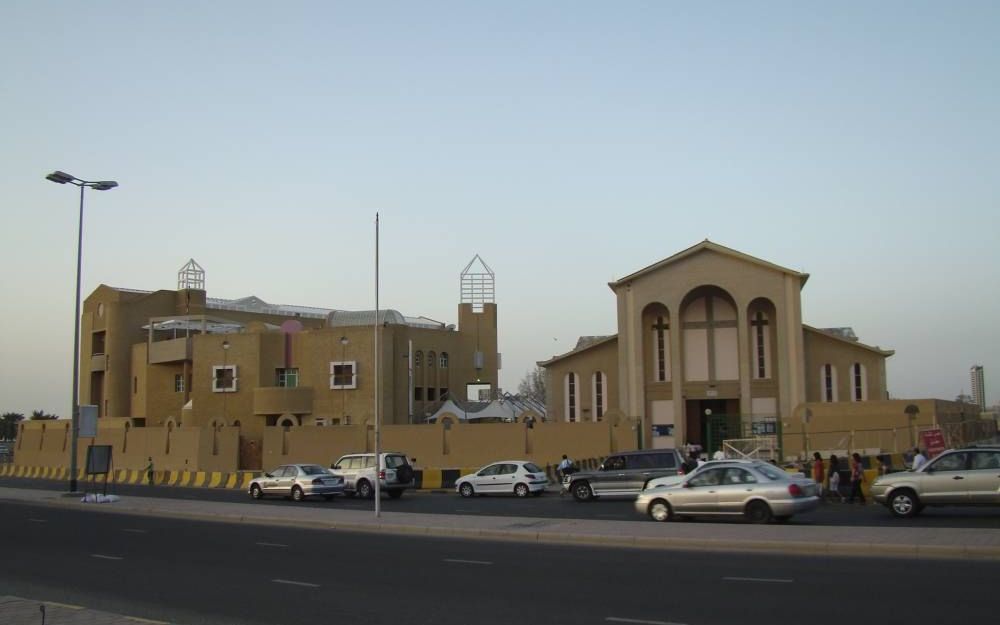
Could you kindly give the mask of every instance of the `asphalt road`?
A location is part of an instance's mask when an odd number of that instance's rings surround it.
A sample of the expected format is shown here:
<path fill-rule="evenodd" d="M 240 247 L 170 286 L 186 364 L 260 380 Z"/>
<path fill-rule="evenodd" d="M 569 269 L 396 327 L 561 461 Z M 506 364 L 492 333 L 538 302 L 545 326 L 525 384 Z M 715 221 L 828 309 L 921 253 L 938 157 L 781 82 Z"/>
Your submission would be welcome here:
<path fill-rule="evenodd" d="M 0 531 L 5 538 L 4 567 L 0 567 L 0 593 L 191 625 L 355 623 L 378 624 L 595 624 L 626 623 L 704 625 L 861 622 L 886 624 L 991 622 L 995 615 L 994 585 L 1000 566 L 991 562 L 836 559 L 552 546 L 348 533 L 330 530 L 267 527 L 116 515 L 0 502 Z"/>
<path fill-rule="evenodd" d="M 454 493 L 410 492 L 398 500 L 383 499 L 383 510 L 417 513 L 614 520 L 645 522 L 645 518 L 636 514 L 629 499 L 603 499 L 586 503 L 578 503 L 570 496 L 560 497 L 555 493 L 550 492 L 541 497 L 522 499 L 506 496 L 477 497 L 465 499 Z M 1000 506 L 969 508 L 927 508 L 918 518 L 906 520 L 894 519 L 884 506 L 829 503 L 808 514 L 792 518 L 790 524 L 830 526 L 893 526 L 955 528 L 1000 528 Z M 245 502 L 250 499 L 245 492 L 237 490 L 195 488 L 179 488 L 120 485 L 109 485 L 108 492 L 124 496 L 135 495 L 222 502 Z M 372 509 L 373 502 L 347 497 L 339 497 L 332 502 L 313 500 L 297 504 L 283 499 L 268 499 L 258 505 L 334 506 L 350 509 Z M 58 491 L 68 489 L 64 481 L 0 478 L 0 486 L 43 489 Z M 695 520 L 694 523 L 738 522 L 742 520 L 722 521 Z"/>

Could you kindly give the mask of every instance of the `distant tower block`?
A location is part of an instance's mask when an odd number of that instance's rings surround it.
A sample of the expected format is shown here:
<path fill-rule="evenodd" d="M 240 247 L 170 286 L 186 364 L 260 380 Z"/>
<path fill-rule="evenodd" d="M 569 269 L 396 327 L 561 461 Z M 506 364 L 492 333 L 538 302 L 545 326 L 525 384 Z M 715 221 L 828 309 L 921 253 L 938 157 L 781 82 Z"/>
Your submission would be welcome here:
<path fill-rule="evenodd" d="M 194 259 L 190 259 L 178 272 L 178 290 L 190 289 L 205 290 L 205 271 Z"/>
<path fill-rule="evenodd" d="M 477 253 L 461 273 L 461 303 L 470 303 L 474 312 L 482 312 L 484 303 L 495 303 L 495 274 Z"/>

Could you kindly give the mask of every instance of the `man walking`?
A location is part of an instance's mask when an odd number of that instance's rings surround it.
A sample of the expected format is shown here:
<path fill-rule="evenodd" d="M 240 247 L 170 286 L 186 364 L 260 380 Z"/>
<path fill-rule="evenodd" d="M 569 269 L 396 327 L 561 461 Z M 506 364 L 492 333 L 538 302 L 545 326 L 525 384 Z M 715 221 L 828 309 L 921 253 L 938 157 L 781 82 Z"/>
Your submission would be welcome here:
<path fill-rule="evenodd" d="M 153 462 L 151 456 L 148 459 L 148 464 L 146 470 L 147 479 L 149 486 L 154 486 L 154 467 Z"/>

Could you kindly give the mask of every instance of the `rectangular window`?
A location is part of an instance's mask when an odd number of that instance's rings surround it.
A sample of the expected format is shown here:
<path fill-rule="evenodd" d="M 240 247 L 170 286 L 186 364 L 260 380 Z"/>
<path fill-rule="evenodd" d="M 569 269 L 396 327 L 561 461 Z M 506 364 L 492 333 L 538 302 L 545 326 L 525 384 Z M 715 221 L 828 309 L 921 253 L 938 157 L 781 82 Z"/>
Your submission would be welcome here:
<path fill-rule="evenodd" d="M 137 392 L 137 377 L 136 375 L 133 379 L 133 393 L 136 394 Z"/>
<path fill-rule="evenodd" d="M 185 382 L 183 374 L 175 374 L 174 379 L 174 392 L 185 392 Z"/>
<path fill-rule="evenodd" d="M 298 368 L 278 368 L 276 371 L 276 387 L 295 388 L 298 386 Z"/>
<path fill-rule="evenodd" d="M 330 363 L 330 389 L 353 389 L 357 388 L 357 378 L 356 361 L 336 361 Z"/>
<path fill-rule="evenodd" d="M 236 365 L 229 365 L 225 366 L 213 366 L 213 392 L 235 392 L 237 388 Z"/>
<path fill-rule="evenodd" d="M 443 400 L 448 396 L 448 389 L 446 388 L 440 388 L 439 391 L 439 398 Z"/>
<path fill-rule="evenodd" d="M 100 331 L 92 333 L 92 355 L 100 355 L 105 353 L 106 331 Z"/>
<path fill-rule="evenodd" d="M 423 387 L 414 387 L 414 401 L 423 401 L 424 391 Z"/>
<path fill-rule="evenodd" d="M 597 421 L 601 421 L 604 413 L 604 399 L 603 380 L 604 376 L 602 372 L 598 372 L 595 377 L 595 388 L 596 417 Z"/>
<path fill-rule="evenodd" d="M 666 364 L 665 341 L 665 326 L 662 317 L 658 317 L 657 320 L 657 381 L 662 382 L 666 380 Z"/>
<path fill-rule="evenodd" d="M 576 374 L 570 373 L 568 380 L 568 420 L 574 423 L 577 419 L 576 392 Z"/>
<path fill-rule="evenodd" d="M 764 326 L 759 322 L 756 328 L 757 348 L 757 357 L 758 379 L 766 379 L 766 368 L 764 334 Z"/>
<path fill-rule="evenodd" d="M 318 426 L 325 426 L 326 424 L 326 418 L 322 417 L 316 417 L 315 420 L 315 425 Z"/>
<path fill-rule="evenodd" d="M 829 402 L 833 402 L 833 382 L 832 367 L 829 363 L 824 366 L 824 401 Z"/>
<path fill-rule="evenodd" d="M 435 401 L 436 397 L 436 389 L 434 388 L 427 388 L 427 400 L 430 401 Z"/>
<path fill-rule="evenodd" d="M 861 401 L 864 399 L 863 394 L 863 388 L 862 369 L 860 364 L 856 363 L 853 368 L 854 370 L 854 375 L 855 401 Z"/>

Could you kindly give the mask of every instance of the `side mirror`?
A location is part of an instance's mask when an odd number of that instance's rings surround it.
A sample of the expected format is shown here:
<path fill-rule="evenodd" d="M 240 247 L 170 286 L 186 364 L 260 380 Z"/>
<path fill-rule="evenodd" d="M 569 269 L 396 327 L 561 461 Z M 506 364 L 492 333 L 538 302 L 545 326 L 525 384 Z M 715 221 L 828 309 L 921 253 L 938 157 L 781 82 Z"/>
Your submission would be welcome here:
<path fill-rule="evenodd" d="M 606 471 L 605 465 L 603 463 L 599 466 L 598 470 L 601 471 Z"/>
<path fill-rule="evenodd" d="M 265 473 L 264 476 L 264 477 L 269 478 L 273 478 L 273 475 L 269 473 Z"/>
<path fill-rule="evenodd" d="M 337 470 L 339 470 L 342 468 L 341 465 L 337 464 L 338 465 L 334 465 L 330 468 Z"/>

